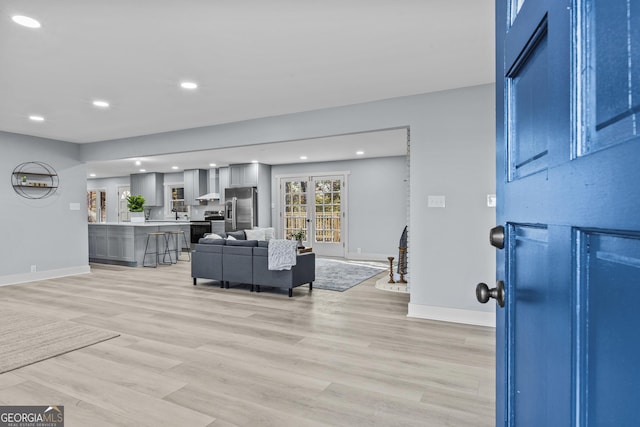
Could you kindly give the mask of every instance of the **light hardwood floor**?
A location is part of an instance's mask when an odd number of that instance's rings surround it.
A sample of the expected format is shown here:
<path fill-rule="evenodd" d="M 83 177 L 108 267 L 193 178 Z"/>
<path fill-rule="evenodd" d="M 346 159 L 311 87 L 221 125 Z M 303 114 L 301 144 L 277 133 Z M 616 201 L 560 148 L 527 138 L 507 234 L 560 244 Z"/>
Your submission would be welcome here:
<path fill-rule="evenodd" d="M 192 286 L 189 262 L 155 269 L 92 265 L 92 274 L 0 287 L 0 306 L 41 313 L 120 333 L 120 337 L 0 375 L 0 405 L 65 405 L 66 427 L 87 426 L 418 426 L 494 426 L 494 329 L 406 318 L 408 295 L 376 290 L 375 277 L 343 293 L 302 287 L 295 289 L 293 298 L 266 289 L 257 295 L 244 288 L 221 289 L 215 284 L 201 280 L 197 287 Z"/>

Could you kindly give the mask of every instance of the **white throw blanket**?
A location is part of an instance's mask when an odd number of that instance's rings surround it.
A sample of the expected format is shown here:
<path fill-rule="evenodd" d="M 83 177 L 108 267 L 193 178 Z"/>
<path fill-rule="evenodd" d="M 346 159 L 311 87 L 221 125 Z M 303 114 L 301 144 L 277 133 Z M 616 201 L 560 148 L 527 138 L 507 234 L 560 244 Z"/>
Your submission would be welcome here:
<path fill-rule="evenodd" d="M 293 240 L 277 239 L 272 239 L 269 241 L 268 252 L 268 270 L 290 270 L 292 266 L 295 266 L 297 261 L 297 242 Z"/>

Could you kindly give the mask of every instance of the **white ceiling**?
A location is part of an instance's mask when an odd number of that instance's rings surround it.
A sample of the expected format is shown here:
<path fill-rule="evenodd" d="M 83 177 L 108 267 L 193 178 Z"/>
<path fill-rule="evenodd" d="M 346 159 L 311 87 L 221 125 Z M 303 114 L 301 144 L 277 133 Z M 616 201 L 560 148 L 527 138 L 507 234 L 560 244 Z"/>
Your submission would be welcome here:
<path fill-rule="evenodd" d="M 84 143 L 205 126 L 494 82 L 494 0 L 108 0 L 2 0 L 0 10 L 0 130 L 79 143 Z M 26 15 L 41 21 L 42 27 L 36 30 L 19 26 L 10 19 L 14 15 Z M 186 79 L 199 83 L 197 91 L 182 90 L 178 84 Z M 91 104 L 94 99 L 103 99 L 112 103 L 108 109 L 98 109 Z M 36 123 L 27 118 L 35 113 L 46 119 Z"/>

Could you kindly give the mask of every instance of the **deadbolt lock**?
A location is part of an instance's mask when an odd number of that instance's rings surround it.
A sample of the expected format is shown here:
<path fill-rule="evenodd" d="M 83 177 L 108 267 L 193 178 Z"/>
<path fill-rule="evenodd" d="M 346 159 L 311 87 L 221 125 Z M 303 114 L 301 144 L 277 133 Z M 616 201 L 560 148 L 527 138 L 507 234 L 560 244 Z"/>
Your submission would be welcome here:
<path fill-rule="evenodd" d="M 503 249 L 505 242 L 505 230 L 503 226 L 499 225 L 491 229 L 489 236 L 490 244 L 498 249 Z"/>

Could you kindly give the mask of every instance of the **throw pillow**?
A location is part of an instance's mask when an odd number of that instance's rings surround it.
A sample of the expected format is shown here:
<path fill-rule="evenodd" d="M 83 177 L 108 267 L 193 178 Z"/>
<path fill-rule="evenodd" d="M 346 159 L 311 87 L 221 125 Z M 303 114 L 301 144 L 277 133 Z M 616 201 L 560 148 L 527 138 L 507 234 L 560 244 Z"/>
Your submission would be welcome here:
<path fill-rule="evenodd" d="M 237 240 L 236 238 L 230 235 L 229 235 L 225 238 L 228 240 Z"/>
<path fill-rule="evenodd" d="M 275 238 L 275 228 L 271 227 L 257 227 L 257 226 L 252 229 L 254 230 L 263 230 L 265 234 L 265 238 L 261 240 L 265 240 L 268 241 L 274 238 Z"/>
<path fill-rule="evenodd" d="M 249 229 L 245 230 L 245 233 L 247 240 L 266 240 L 265 235 L 265 230 L 263 229 L 254 229 L 252 230 Z"/>
<path fill-rule="evenodd" d="M 204 236 L 204 239 L 222 239 L 223 237 L 217 234 L 213 233 L 209 234 L 205 234 Z"/>
<path fill-rule="evenodd" d="M 275 228 L 271 227 L 269 227 L 264 229 L 265 231 L 265 240 L 269 241 L 270 240 L 275 238 Z"/>

